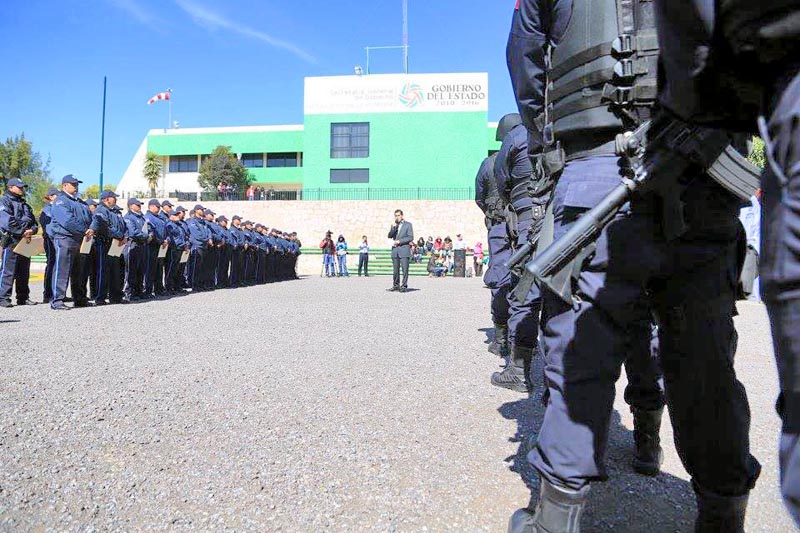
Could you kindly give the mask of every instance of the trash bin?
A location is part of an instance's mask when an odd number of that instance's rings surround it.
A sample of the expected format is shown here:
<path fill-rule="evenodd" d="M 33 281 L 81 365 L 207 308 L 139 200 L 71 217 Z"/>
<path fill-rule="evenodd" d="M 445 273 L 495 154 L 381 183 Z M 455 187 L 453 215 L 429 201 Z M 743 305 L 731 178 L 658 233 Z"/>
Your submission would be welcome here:
<path fill-rule="evenodd" d="M 454 250 L 454 277 L 459 277 L 464 278 L 466 275 L 466 250 Z"/>

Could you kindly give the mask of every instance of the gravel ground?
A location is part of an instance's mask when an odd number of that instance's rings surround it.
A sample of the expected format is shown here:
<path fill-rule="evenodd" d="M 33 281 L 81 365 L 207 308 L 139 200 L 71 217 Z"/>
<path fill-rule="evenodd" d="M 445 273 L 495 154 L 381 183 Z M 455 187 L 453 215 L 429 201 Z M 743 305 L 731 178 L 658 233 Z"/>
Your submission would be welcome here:
<path fill-rule="evenodd" d="M 499 360 L 486 352 L 489 294 L 476 279 L 412 279 L 416 291 L 404 295 L 384 292 L 388 278 L 308 279 L 275 285 L 199 294 L 165 301 L 54 313 L 43 306 L 0 310 L 3 337 L 0 378 L 0 530 L 23 530 L 504 531 L 510 513 L 529 500 L 535 478 L 524 460 L 524 446 L 543 414 L 538 401 L 491 387 L 487 379 Z M 609 451 L 611 482 L 595 488 L 583 524 L 587 531 L 690 531 L 694 512 L 693 494 L 675 452 L 668 422 L 664 422 L 665 472 L 653 480 L 634 475 L 629 468 L 632 419 L 622 400 L 620 382 Z M 765 310 L 761 305 L 745 303 L 737 320 L 740 336 L 739 373 L 749 392 L 753 414 L 752 445 L 765 470 L 751 498 L 748 531 L 792 531 L 792 526 L 778 495 L 776 446 L 779 424 L 773 408 L 777 385 Z"/>

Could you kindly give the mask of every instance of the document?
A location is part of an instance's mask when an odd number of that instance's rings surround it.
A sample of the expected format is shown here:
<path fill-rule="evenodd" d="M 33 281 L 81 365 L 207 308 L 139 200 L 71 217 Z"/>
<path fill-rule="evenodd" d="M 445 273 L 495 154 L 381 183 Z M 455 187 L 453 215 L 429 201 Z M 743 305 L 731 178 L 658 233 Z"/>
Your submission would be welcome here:
<path fill-rule="evenodd" d="M 159 249 L 158 258 L 161 259 L 165 258 L 168 250 L 168 246 L 164 246 L 162 245 Z"/>
<path fill-rule="evenodd" d="M 91 253 L 92 248 L 94 241 L 94 236 L 86 238 L 84 238 L 81 245 L 80 250 L 80 254 L 86 255 Z"/>
<path fill-rule="evenodd" d="M 44 252 L 44 239 L 40 236 L 35 236 L 31 238 L 30 244 L 24 237 L 14 248 L 13 252 L 19 255 L 29 258 L 35 255 L 38 255 Z"/>
<path fill-rule="evenodd" d="M 190 251 L 189 250 L 185 250 L 182 254 L 181 258 L 180 259 L 180 263 L 183 264 L 187 263 L 190 255 Z"/>
<path fill-rule="evenodd" d="M 123 253 L 126 245 L 120 245 L 120 241 L 114 238 L 109 246 L 108 257 L 120 257 Z"/>

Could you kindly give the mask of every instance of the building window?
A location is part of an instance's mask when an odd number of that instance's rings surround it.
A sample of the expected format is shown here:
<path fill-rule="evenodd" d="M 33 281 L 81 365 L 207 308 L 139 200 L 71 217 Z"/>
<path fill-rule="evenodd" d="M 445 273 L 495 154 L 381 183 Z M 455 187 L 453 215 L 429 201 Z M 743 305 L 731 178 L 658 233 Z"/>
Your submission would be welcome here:
<path fill-rule="evenodd" d="M 267 153 L 267 167 L 271 168 L 288 167 L 296 167 L 301 166 L 299 160 L 297 153 Z"/>
<path fill-rule="evenodd" d="M 191 156 L 170 156 L 169 161 L 169 173 L 190 172 L 198 172 L 198 159 L 196 155 Z"/>
<path fill-rule="evenodd" d="M 243 166 L 247 168 L 264 168 L 264 154 L 260 153 L 251 153 L 249 154 L 242 154 L 241 161 Z"/>
<path fill-rule="evenodd" d="M 330 184 L 336 184 L 363 183 L 369 183 L 369 169 L 330 169 Z"/>
<path fill-rule="evenodd" d="M 331 123 L 331 158 L 365 158 L 369 157 L 369 147 L 370 123 Z"/>

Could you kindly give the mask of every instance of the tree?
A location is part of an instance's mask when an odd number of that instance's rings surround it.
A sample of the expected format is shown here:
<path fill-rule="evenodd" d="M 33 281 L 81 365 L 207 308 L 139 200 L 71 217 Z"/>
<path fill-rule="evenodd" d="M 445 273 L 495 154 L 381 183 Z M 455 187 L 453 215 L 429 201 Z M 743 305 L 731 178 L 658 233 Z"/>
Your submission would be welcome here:
<path fill-rule="evenodd" d="M 145 157 L 143 173 L 145 179 L 150 189 L 150 196 L 156 196 L 156 190 L 158 186 L 158 182 L 162 175 L 163 164 L 160 156 L 154 152 L 148 151 Z"/>
<path fill-rule="evenodd" d="M 752 163 L 761 169 L 765 168 L 766 162 L 765 142 L 759 137 L 755 136 L 752 140 L 752 147 L 751 152 L 748 158 L 750 161 Z"/>
<path fill-rule="evenodd" d="M 252 180 L 248 170 L 244 167 L 237 157 L 231 151 L 231 147 L 227 146 L 217 146 L 201 167 L 198 181 L 201 187 L 206 191 L 215 191 L 219 183 L 224 182 L 235 187 L 239 191 L 244 191 L 248 186 Z"/>
<path fill-rule="evenodd" d="M 99 184 L 94 184 L 84 188 L 82 196 L 85 199 L 91 198 L 96 200 L 99 199 L 100 191 Z M 106 191 L 114 191 L 115 187 L 111 185 L 104 185 L 103 190 Z"/>
<path fill-rule="evenodd" d="M 26 139 L 24 133 L 16 137 L 7 139 L 4 143 L 0 143 L 0 184 L 4 190 L 7 179 L 18 178 L 27 184 L 26 192 L 27 200 L 35 211 L 40 211 L 44 203 L 43 198 L 50 187 L 56 187 L 50 177 L 50 159 L 43 163 L 41 155 L 33 150 L 31 142 Z"/>

